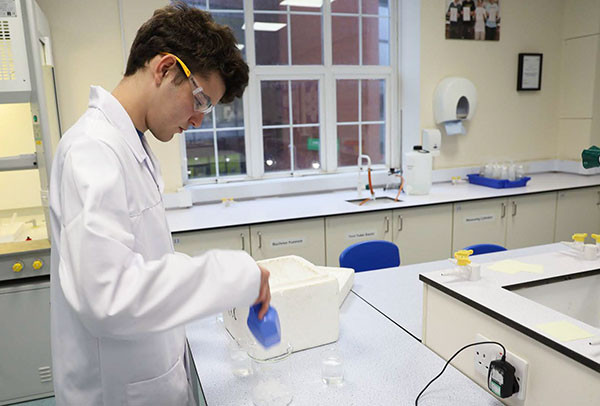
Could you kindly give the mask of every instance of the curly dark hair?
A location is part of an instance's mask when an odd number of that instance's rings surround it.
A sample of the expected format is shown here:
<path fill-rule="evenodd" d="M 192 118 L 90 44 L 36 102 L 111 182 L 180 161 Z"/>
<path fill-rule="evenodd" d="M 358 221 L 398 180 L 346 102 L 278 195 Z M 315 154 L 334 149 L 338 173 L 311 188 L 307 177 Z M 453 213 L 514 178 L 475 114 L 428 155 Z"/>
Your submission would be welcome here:
<path fill-rule="evenodd" d="M 248 75 L 249 69 L 236 45 L 237 41 L 230 27 L 222 25 L 216 23 L 208 12 L 189 6 L 180 1 L 156 10 L 151 18 L 140 27 L 131 48 L 126 69 L 125 76 L 131 76 L 146 65 L 153 57 L 163 52 L 171 53 L 178 56 L 188 67 L 191 71 L 203 77 L 207 77 L 211 72 L 218 72 L 225 83 L 226 90 L 220 103 L 231 103 L 235 97 L 241 97 L 248 82 Z M 183 81 L 183 72 L 180 68 L 180 73 L 178 81 Z"/>

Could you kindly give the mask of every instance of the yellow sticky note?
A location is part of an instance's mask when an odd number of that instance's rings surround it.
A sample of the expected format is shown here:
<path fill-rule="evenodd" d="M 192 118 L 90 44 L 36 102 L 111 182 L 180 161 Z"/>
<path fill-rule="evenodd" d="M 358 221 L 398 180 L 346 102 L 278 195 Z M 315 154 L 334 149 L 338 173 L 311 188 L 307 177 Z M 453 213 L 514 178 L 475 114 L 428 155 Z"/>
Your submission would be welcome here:
<path fill-rule="evenodd" d="M 544 268 L 543 265 L 537 264 L 530 264 L 514 260 L 504 260 L 495 263 L 487 268 L 494 271 L 496 271 L 511 274 L 515 274 L 521 272 L 537 273 L 540 274 L 544 272 Z"/>
<path fill-rule="evenodd" d="M 593 334 L 565 320 L 553 322 L 538 325 L 535 327 L 555 339 L 561 341 L 571 341 L 593 337 Z"/>

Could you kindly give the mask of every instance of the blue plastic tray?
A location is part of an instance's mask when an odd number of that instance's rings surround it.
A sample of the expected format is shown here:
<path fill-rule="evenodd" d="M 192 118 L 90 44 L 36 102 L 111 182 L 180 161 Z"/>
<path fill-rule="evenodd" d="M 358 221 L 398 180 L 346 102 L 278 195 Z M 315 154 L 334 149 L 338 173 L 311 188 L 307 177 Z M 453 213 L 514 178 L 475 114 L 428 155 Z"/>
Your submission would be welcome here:
<path fill-rule="evenodd" d="M 524 187 L 531 178 L 529 177 L 524 177 L 518 180 L 514 181 L 510 181 L 507 179 L 496 179 L 484 177 L 477 174 L 467 174 L 470 183 L 485 186 L 499 189 L 502 188 Z"/>

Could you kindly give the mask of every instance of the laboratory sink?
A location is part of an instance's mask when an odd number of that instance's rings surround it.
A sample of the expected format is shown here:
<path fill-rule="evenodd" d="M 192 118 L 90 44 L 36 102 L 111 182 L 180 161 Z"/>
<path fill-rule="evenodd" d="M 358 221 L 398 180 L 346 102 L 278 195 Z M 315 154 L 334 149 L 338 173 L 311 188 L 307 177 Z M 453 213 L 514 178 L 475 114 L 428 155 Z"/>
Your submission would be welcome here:
<path fill-rule="evenodd" d="M 396 202 L 394 198 L 384 196 L 382 197 L 377 197 L 364 203 L 362 206 L 373 206 L 377 205 L 393 203 Z M 355 199 L 345 200 L 348 202 L 356 205 L 360 205 L 360 203 L 364 201 L 366 198 L 358 198 L 360 199 Z M 398 200 L 399 203 L 403 200 Z"/>
<path fill-rule="evenodd" d="M 600 328 L 600 285 L 600 269 L 558 277 L 545 279 L 508 286 L 504 288 L 533 301 L 576 319 L 589 325 Z"/>

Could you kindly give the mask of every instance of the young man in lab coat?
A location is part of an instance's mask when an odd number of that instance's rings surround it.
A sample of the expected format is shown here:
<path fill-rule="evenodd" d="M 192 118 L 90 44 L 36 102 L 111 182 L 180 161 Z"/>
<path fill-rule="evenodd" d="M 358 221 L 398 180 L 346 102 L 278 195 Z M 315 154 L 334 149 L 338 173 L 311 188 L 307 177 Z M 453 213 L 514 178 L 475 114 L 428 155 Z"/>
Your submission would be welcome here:
<path fill-rule="evenodd" d="M 190 385 L 190 360 L 186 348 L 185 323 L 234 307 L 262 303 L 260 318 L 266 312 L 270 299 L 267 271 L 260 269 L 248 254 L 242 251 L 214 250 L 195 258 L 174 252 L 161 195 L 163 183 L 159 166 L 143 133 L 148 130 L 163 143 L 190 126 L 197 126 L 217 102 L 229 102 L 242 95 L 248 80 L 248 68 L 236 46 L 231 29 L 215 24 L 208 13 L 178 3 L 159 9 L 139 30 L 132 46 L 125 76 L 112 93 L 95 86 L 91 87 L 88 111 L 63 135 L 53 163 L 50 190 L 52 239 L 51 290 L 51 328 L 55 393 L 57 405 L 91 406 L 142 405 L 174 406 L 195 404 Z"/>

